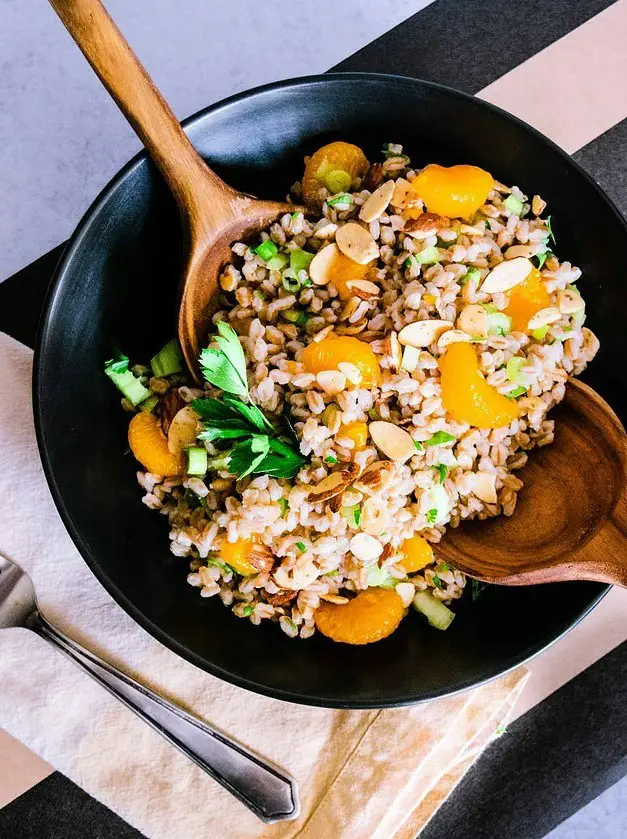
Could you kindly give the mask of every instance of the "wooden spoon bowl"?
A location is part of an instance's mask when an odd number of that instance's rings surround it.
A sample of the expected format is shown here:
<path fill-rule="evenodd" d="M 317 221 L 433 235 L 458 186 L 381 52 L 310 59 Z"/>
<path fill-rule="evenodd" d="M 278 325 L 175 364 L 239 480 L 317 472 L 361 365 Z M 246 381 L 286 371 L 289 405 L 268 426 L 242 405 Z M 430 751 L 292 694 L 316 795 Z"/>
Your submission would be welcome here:
<path fill-rule="evenodd" d="M 438 547 L 438 554 L 460 570 L 483 581 L 505 585 L 524 585 L 580 579 L 592 580 L 627 586 L 627 436 L 617 416 L 606 402 L 588 386 L 578 380 L 569 380 L 564 401 L 554 410 L 555 438 L 553 443 L 533 451 L 520 476 L 524 483 L 513 516 L 463 522 L 458 528 L 449 530 Z"/>

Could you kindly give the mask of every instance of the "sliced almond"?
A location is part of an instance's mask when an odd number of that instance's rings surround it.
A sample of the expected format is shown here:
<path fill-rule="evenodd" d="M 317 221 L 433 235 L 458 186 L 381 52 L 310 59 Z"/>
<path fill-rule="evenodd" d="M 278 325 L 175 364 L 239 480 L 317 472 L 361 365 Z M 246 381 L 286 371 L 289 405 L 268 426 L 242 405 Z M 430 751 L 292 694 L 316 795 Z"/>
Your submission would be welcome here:
<path fill-rule="evenodd" d="M 418 218 L 408 219 L 402 231 L 415 238 L 425 238 L 435 233 L 440 229 L 445 228 L 450 226 L 450 220 L 436 214 L 426 212 L 421 214 Z"/>
<path fill-rule="evenodd" d="M 362 300 L 371 300 L 379 297 L 380 293 L 380 288 L 374 283 L 367 280 L 348 280 L 345 284 L 347 290 L 354 296 L 358 297 Z"/>
<path fill-rule="evenodd" d="M 379 254 L 379 247 L 370 233 L 358 224 L 354 222 L 349 222 L 338 228 L 336 235 L 336 243 L 341 252 L 346 256 L 359 264 L 365 265 L 377 258 Z M 311 264 L 310 266 L 310 277 L 311 275 Z"/>
<path fill-rule="evenodd" d="M 497 503 L 496 482 L 496 475 L 492 473 L 482 472 L 476 472 L 472 482 L 472 491 L 478 498 L 486 503 L 491 504 Z"/>
<path fill-rule="evenodd" d="M 391 201 L 392 205 L 399 209 L 404 209 L 411 204 L 415 203 L 419 198 L 418 193 L 405 178 L 399 178 L 394 182 L 394 189 Z"/>
<path fill-rule="evenodd" d="M 579 293 L 570 289 L 567 289 L 558 291 L 558 307 L 561 313 L 566 314 L 571 314 L 582 310 L 585 306 L 583 299 Z"/>
<path fill-rule="evenodd" d="M 467 235 L 471 236 L 480 235 L 484 236 L 485 231 L 480 228 L 476 227 L 466 224 L 461 224 L 460 228 L 460 232 Z"/>
<path fill-rule="evenodd" d="M 405 608 L 409 608 L 413 600 L 416 593 L 416 589 L 413 583 L 409 582 L 403 582 L 397 584 L 395 587 L 395 591 L 402 601 Z"/>
<path fill-rule="evenodd" d="M 557 307 L 551 306 L 540 310 L 531 317 L 528 323 L 528 330 L 534 330 L 558 321 L 561 317 L 561 312 Z"/>
<path fill-rule="evenodd" d="M 359 368 L 354 364 L 350 362 L 338 362 L 338 369 L 343 373 L 350 384 L 357 386 L 360 384 L 363 377 Z"/>
<path fill-rule="evenodd" d="M 168 448 L 172 454 L 179 454 L 185 449 L 194 445 L 196 440 L 197 432 L 198 416 L 190 406 L 185 406 L 178 411 L 172 420 L 168 432 Z"/>
<path fill-rule="evenodd" d="M 505 252 L 505 259 L 510 260 L 519 257 L 529 258 L 535 255 L 535 246 L 527 244 L 520 244 L 509 247 Z"/>
<path fill-rule="evenodd" d="M 541 215 L 547 205 L 545 201 L 538 195 L 534 195 L 532 201 L 532 211 L 535 216 Z"/>
<path fill-rule="evenodd" d="M 313 236 L 317 238 L 327 239 L 332 237 L 335 233 L 338 228 L 337 224 L 332 222 L 329 222 L 318 225 L 314 231 Z"/>
<path fill-rule="evenodd" d="M 344 605 L 349 602 L 349 598 L 339 595 L 329 594 L 321 595 L 321 599 L 330 603 L 337 605 Z"/>
<path fill-rule="evenodd" d="M 461 330 L 455 329 L 447 331 L 440 336 L 437 343 L 438 347 L 443 348 L 448 346 L 453 343 L 471 343 L 474 337 Z"/>
<path fill-rule="evenodd" d="M 499 292 L 507 291 L 525 280 L 534 267 L 530 260 L 524 257 L 519 257 L 505 261 L 499 264 L 488 273 L 481 286 L 480 291 L 491 294 Z"/>
<path fill-rule="evenodd" d="M 390 518 L 386 504 L 376 497 L 370 497 L 362 504 L 360 525 L 363 531 L 371 535 L 376 536 L 380 535 L 388 529 L 390 522 Z"/>
<path fill-rule="evenodd" d="M 402 349 L 396 332 L 392 331 L 388 337 L 389 353 L 393 368 L 397 372 L 401 369 L 402 359 Z"/>
<path fill-rule="evenodd" d="M 370 564 L 376 561 L 383 551 L 383 546 L 378 540 L 369 534 L 361 532 L 353 536 L 349 544 L 350 550 L 354 557 L 365 564 Z"/>
<path fill-rule="evenodd" d="M 344 500 L 343 502 L 344 495 L 343 491 L 329 499 L 328 504 L 329 509 L 334 513 L 338 513 L 344 505 Z"/>
<path fill-rule="evenodd" d="M 420 353 L 416 347 L 410 346 L 406 346 L 403 351 L 401 366 L 401 369 L 411 373 L 417 369 L 419 363 Z"/>
<path fill-rule="evenodd" d="M 385 211 L 390 203 L 395 187 L 394 182 L 390 180 L 383 183 L 372 193 L 363 205 L 359 213 L 359 218 L 364 222 L 369 223 L 379 218 Z"/>
<path fill-rule="evenodd" d="M 309 496 L 309 500 L 314 503 L 326 501 L 343 492 L 350 482 L 352 478 L 349 472 L 342 470 L 333 472 L 326 477 L 318 484 L 310 489 Z"/>
<path fill-rule="evenodd" d="M 353 489 L 369 496 L 381 492 L 389 487 L 394 477 L 395 472 L 393 464 L 388 461 L 376 461 L 368 466 L 354 483 Z"/>
<path fill-rule="evenodd" d="M 382 453 L 393 461 L 403 463 L 418 452 L 411 436 L 404 430 L 393 423 L 384 421 L 376 421 L 369 424 L 369 432 L 373 441 Z"/>
<path fill-rule="evenodd" d="M 479 337 L 483 337 L 487 336 L 488 328 L 488 315 L 484 307 L 478 304 L 472 304 L 464 307 L 458 318 L 456 325 L 458 329 L 473 336 Z"/>
<path fill-rule="evenodd" d="M 332 273 L 332 268 L 339 256 L 340 252 L 336 244 L 332 243 L 327 245 L 316 253 L 309 266 L 309 275 L 313 283 L 320 286 L 326 285 L 331 281 Z"/>
<path fill-rule="evenodd" d="M 410 324 L 404 327 L 400 332 L 398 336 L 399 341 L 402 345 L 420 348 L 429 346 L 436 341 L 443 332 L 453 328 L 453 323 L 444 320 L 434 319 L 425 319 Z"/>
<path fill-rule="evenodd" d="M 297 597 L 298 592 L 294 590 L 280 589 L 279 591 L 273 594 L 266 592 L 265 595 L 267 601 L 274 606 L 283 606 L 290 602 Z"/>
<path fill-rule="evenodd" d="M 328 371 L 322 371 L 316 375 L 316 380 L 318 384 L 325 393 L 329 395 L 335 395 L 345 390 L 346 386 L 346 378 L 344 374 L 338 370 L 330 370 Z"/>

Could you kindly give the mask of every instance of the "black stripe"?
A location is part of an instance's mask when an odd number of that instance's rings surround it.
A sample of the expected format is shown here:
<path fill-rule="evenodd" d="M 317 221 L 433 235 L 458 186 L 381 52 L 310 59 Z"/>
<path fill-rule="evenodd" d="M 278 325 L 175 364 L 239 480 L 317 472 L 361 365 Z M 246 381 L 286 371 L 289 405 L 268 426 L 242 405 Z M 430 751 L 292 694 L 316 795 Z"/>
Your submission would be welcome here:
<path fill-rule="evenodd" d="M 614 0 L 490 0 L 484 3 L 473 0 L 438 0 L 334 67 L 331 71 L 365 71 L 400 74 L 437 82 L 474 94 L 611 5 Z M 550 96 L 550 80 L 547 80 L 547 96 Z"/>
<path fill-rule="evenodd" d="M 577 152 L 573 156 L 597 181 L 625 216 L 627 216 L 627 118 L 601 135 Z"/>

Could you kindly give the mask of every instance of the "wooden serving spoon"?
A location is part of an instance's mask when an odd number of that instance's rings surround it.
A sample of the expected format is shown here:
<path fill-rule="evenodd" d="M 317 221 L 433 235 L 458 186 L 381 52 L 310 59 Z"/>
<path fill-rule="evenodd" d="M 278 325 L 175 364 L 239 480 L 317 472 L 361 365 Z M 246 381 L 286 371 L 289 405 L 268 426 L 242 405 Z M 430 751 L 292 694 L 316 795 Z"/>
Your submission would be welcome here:
<path fill-rule="evenodd" d="M 505 585 L 525 585 L 572 580 L 593 580 L 627 587 L 627 436 L 617 416 L 606 402 L 588 386 L 578 380 L 569 380 L 564 401 L 552 412 L 556 422 L 554 443 L 534 451 L 520 475 L 524 483 L 513 516 L 463 522 L 458 529 L 449 529 L 438 547 L 438 555 L 460 570 L 483 581 Z"/>
<path fill-rule="evenodd" d="M 154 85 L 136 56 L 99 0 L 49 0 L 66 28 L 130 123 L 160 170 L 178 205 L 188 240 L 188 256 L 181 283 L 178 335 L 185 360 L 192 374 L 198 379 L 198 356 L 200 347 L 209 330 L 211 315 L 217 305 L 219 272 L 230 257 L 230 247 L 235 241 L 248 237 L 266 227 L 282 214 L 301 209 L 285 202 L 259 200 L 237 191 L 226 184 L 210 169 L 191 144 L 169 106 Z"/>

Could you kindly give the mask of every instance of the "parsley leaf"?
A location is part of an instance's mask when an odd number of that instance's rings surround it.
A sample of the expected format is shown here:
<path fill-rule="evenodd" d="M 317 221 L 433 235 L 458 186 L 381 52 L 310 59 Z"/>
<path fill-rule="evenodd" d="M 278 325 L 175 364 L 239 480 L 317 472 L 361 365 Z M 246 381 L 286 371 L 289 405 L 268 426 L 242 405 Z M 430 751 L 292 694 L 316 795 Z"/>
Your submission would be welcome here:
<path fill-rule="evenodd" d="M 306 545 L 302 542 L 300 541 L 295 543 L 296 548 L 301 552 L 304 552 L 306 549 Z"/>
<path fill-rule="evenodd" d="M 424 449 L 422 443 L 416 440 L 413 440 L 414 444 L 417 450 L 417 451 L 422 452 Z"/>
<path fill-rule="evenodd" d="M 545 221 L 545 226 L 548 231 L 548 235 L 547 242 L 552 240 L 554 245 L 556 242 L 555 236 L 552 230 L 552 215 L 548 215 Z"/>
<path fill-rule="evenodd" d="M 429 524 L 433 524 L 436 522 L 438 515 L 438 508 L 432 508 L 427 512 L 426 519 Z"/>
<path fill-rule="evenodd" d="M 455 436 L 443 431 L 438 431 L 430 438 L 424 442 L 424 446 L 431 446 L 440 445 L 448 442 L 452 442 L 456 440 Z"/>
<path fill-rule="evenodd" d="M 215 337 L 219 349 L 206 348 L 202 350 L 200 357 L 200 366 L 205 379 L 211 384 L 228 393 L 248 399 L 249 395 L 247 381 L 245 356 L 236 332 L 227 324 L 220 321 L 217 325 L 219 335 Z"/>
<path fill-rule="evenodd" d="M 438 464 L 433 467 L 438 473 L 441 485 L 444 482 L 448 473 L 448 466 L 444 464 Z"/>
<path fill-rule="evenodd" d="M 339 462 L 337 458 L 331 455 L 327 455 L 324 459 L 325 464 L 333 465 L 337 464 Z"/>
<path fill-rule="evenodd" d="M 536 254 L 534 258 L 537 259 L 537 266 L 539 270 L 543 267 L 546 261 L 549 257 L 553 255 L 551 250 L 547 249 L 545 252 Z"/>
<path fill-rule="evenodd" d="M 432 579 L 434 584 L 437 588 L 441 589 L 443 588 L 443 584 L 441 580 L 437 574 L 434 574 Z"/>

